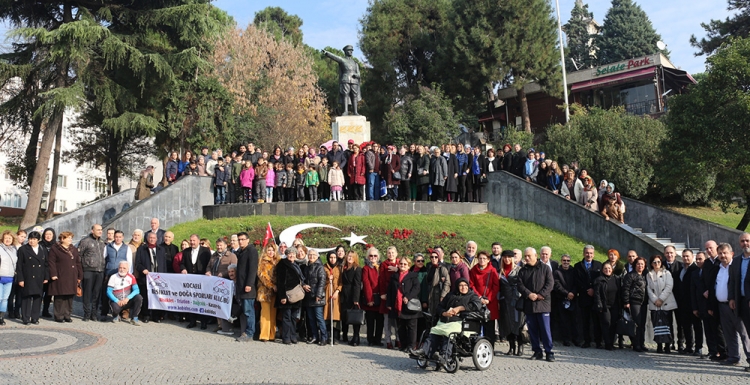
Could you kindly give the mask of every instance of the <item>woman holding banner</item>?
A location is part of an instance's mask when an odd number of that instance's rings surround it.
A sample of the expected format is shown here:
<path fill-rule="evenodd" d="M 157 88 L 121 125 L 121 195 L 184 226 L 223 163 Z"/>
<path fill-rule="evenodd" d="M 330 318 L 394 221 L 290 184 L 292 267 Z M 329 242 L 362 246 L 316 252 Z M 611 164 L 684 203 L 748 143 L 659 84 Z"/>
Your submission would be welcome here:
<path fill-rule="evenodd" d="M 271 242 L 266 248 L 262 258 L 261 258 L 258 269 L 257 301 L 260 302 L 261 309 L 260 324 L 260 331 L 259 340 L 265 342 L 274 340 L 276 328 L 276 309 L 274 306 L 277 291 L 275 270 L 278 262 L 277 253 L 277 246 Z"/>

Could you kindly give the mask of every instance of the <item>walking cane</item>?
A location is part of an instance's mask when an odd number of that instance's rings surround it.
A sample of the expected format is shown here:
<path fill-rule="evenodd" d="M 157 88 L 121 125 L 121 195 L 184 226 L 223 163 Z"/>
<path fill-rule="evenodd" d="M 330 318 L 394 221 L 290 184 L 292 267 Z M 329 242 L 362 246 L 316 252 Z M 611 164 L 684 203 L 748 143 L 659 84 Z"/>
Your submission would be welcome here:
<path fill-rule="evenodd" d="M 333 290 L 332 279 L 333 278 L 329 279 L 329 283 L 331 296 L 330 303 L 330 313 L 331 331 L 329 337 L 331 342 L 331 346 L 335 345 L 334 344 L 333 337 L 334 326 L 333 325 L 334 320 L 333 319 Z"/>

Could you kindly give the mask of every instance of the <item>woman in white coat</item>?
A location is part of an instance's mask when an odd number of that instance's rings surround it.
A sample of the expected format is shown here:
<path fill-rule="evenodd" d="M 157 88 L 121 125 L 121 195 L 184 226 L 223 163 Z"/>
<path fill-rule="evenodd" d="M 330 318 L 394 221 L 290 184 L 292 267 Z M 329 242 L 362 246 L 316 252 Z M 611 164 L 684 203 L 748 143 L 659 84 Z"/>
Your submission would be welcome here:
<path fill-rule="evenodd" d="M 657 310 L 663 310 L 668 312 L 667 319 L 672 321 L 672 311 L 677 308 L 677 304 L 673 292 L 674 281 L 670 271 L 666 269 L 663 263 L 663 257 L 660 255 L 655 255 L 650 258 L 651 269 L 647 276 L 647 292 L 649 299 L 649 309 L 651 312 L 652 320 L 656 318 L 655 314 Z M 670 344 L 667 344 L 662 351 L 662 344 L 657 344 L 657 353 L 670 353 Z M 672 332 L 672 325 L 670 324 L 670 332 Z"/>

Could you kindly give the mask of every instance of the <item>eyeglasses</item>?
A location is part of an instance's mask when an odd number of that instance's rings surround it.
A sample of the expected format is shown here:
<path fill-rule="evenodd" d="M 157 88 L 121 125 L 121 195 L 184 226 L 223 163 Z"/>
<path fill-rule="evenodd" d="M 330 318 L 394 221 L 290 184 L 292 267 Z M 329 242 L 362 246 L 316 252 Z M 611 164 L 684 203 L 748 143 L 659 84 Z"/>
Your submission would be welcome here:
<path fill-rule="evenodd" d="M 569 263 L 572 261 L 568 260 L 563 260 L 560 262 L 565 263 Z"/>
<path fill-rule="evenodd" d="M 657 260 L 656 260 L 651 263 L 653 264 L 661 264 L 661 261 Z"/>
<path fill-rule="evenodd" d="M 376 257 L 376 258 L 380 256 L 376 255 L 368 255 L 368 257 Z"/>
<path fill-rule="evenodd" d="M 430 259 L 437 259 L 440 258 L 436 255 L 432 255 L 431 254 Z"/>
<path fill-rule="evenodd" d="M 409 264 L 407 263 L 400 263 L 399 266 L 409 266 Z"/>
<path fill-rule="evenodd" d="M 424 263 L 424 262 L 423 258 L 422 260 L 415 260 L 415 263 Z"/>

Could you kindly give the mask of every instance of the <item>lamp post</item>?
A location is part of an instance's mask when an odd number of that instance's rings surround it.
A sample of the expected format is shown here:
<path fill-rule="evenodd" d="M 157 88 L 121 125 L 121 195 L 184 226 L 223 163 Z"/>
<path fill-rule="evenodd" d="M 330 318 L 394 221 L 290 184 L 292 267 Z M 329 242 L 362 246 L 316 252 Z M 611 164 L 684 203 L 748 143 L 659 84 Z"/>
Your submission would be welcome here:
<path fill-rule="evenodd" d="M 562 72 L 562 76 L 564 89 L 565 114 L 566 120 L 568 124 L 570 117 L 568 98 L 567 83 L 566 75 L 565 62 L 563 42 L 563 34 L 561 25 L 560 10 L 559 0 L 555 0 L 556 4 L 558 27 L 560 50 Z"/>

